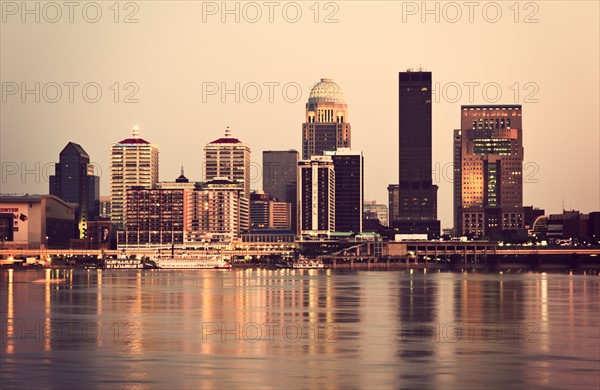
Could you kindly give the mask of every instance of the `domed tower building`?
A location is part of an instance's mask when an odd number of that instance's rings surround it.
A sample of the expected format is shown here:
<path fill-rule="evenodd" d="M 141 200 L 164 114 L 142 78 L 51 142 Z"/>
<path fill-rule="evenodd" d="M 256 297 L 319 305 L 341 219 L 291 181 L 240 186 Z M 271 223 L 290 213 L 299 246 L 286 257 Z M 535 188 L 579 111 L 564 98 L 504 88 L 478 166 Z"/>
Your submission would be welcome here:
<path fill-rule="evenodd" d="M 302 127 L 303 137 L 302 159 L 307 160 L 314 156 L 323 155 L 325 151 L 335 151 L 339 148 L 351 148 L 351 127 L 348 121 L 348 113 L 347 108 L 342 91 L 338 85 L 330 79 L 321 79 L 311 90 L 306 108 L 306 117 Z"/>

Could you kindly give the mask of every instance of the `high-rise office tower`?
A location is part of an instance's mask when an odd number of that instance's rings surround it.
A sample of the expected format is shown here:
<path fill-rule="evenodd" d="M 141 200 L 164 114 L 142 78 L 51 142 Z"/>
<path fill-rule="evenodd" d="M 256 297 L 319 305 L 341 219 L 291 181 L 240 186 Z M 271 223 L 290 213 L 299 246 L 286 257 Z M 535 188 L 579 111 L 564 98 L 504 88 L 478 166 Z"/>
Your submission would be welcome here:
<path fill-rule="evenodd" d="M 51 195 L 55 195 L 67 202 L 77 204 L 75 215 L 77 226 L 76 237 L 81 239 L 90 238 L 88 235 L 88 222 L 98 220 L 99 216 L 99 177 L 95 175 L 93 167 L 90 163 L 90 157 L 80 145 L 70 141 L 61 152 L 59 158 L 59 163 L 55 164 L 55 175 L 49 177 L 49 191 Z"/>
<path fill-rule="evenodd" d="M 232 137 L 231 131 L 228 126 L 223 137 L 208 143 L 204 148 L 204 180 L 209 181 L 217 177 L 225 178 L 231 181 L 241 184 L 243 189 L 242 197 L 240 200 L 240 227 L 241 231 L 246 231 L 250 228 L 249 209 L 250 187 L 250 147 L 236 138 Z"/>
<path fill-rule="evenodd" d="M 520 105 L 470 105 L 461 107 L 461 130 L 454 130 L 454 162 L 455 166 L 454 207 L 455 234 L 493 237 L 508 231 L 516 231 L 524 229 L 522 170 L 523 157 L 522 132 L 522 111 Z"/>
<path fill-rule="evenodd" d="M 111 148 L 110 178 L 111 182 L 111 220 L 115 225 L 117 229 L 123 229 L 124 227 L 126 212 L 126 189 L 134 187 L 153 188 L 158 181 L 159 173 L 158 169 L 159 157 L 159 151 L 157 146 L 141 138 L 138 129 L 134 127 L 132 136 L 112 145 Z"/>
<path fill-rule="evenodd" d="M 324 151 L 334 151 L 341 147 L 351 148 L 351 129 L 348 119 L 347 106 L 345 102 L 343 94 L 339 86 L 330 79 L 322 79 L 311 90 L 306 108 L 306 113 L 305 122 L 302 126 L 303 138 L 302 160 L 308 160 L 313 156 L 322 155 Z"/>
<path fill-rule="evenodd" d="M 352 151 L 348 148 L 338 148 L 338 151 L 326 151 L 324 155 L 331 156 L 333 162 L 335 173 L 335 231 L 340 232 L 351 232 L 358 233 L 362 232 L 363 207 L 364 197 L 364 160 L 362 152 L 358 151 Z"/>
<path fill-rule="evenodd" d="M 326 236 L 335 231 L 335 188 L 336 178 L 333 161 L 331 156 L 313 156 L 312 160 L 303 160 L 298 162 L 298 228 L 297 232 L 301 235 L 322 236 Z"/>
<path fill-rule="evenodd" d="M 297 175 L 297 166 L 299 155 L 296 150 L 287 150 L 283 151 L 263 151 L 263 191 L 277 199 L 278 201 L 290 203 L 292 219 L 291 226 L 294 231 L 296 230 L 296 217 Z"/>
<path fill-rule="evenodd" d="M 432 72 L 415 71 L 399 72 L 399 173 L 397 215 L 394 215 L 392 205 L 390 205 L 390 216 L 396 218 L 392 221 L 392 226 L 402 233 L 428 234 L 437 237 L 440 233 L 440 223 L 437 219 L 437 185 L 432 184 Z"/>

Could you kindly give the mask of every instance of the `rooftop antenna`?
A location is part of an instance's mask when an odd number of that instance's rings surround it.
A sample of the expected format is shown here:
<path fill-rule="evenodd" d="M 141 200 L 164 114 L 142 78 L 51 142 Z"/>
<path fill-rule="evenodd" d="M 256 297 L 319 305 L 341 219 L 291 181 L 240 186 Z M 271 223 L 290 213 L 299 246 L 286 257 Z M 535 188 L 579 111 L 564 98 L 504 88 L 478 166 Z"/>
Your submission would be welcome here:
<path fill-rule="evenodd" d="M 225 136 L 226 138 L 230 138 L 231 136 L 231 128 L 230 130 L 229 126 L 227 126 L 225 132 Z"/>

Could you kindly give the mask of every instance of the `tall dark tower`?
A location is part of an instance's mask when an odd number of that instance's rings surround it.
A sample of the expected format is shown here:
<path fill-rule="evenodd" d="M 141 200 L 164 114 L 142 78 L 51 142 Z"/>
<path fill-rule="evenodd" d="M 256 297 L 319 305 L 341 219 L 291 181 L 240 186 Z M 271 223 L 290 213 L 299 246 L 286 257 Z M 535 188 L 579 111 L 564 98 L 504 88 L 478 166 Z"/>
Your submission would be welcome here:
<path fill-rule="evenodd" d="M 88 238 L 87 229 L 87 222 L 98 220 L 99 214 L 99 177 L 94 175 L 93 165 L 91 165 L 89 156 L 83 148 L 78 144 L 69 142 L 61 152 L 59 158 L 59 163 L 55 164 L 55 175 L 50 176 L 50 186 L 49 190 L 50 194 L 54 195 L 68 202 L 77 204 L 76 215 L 76 220 L 78 229 L 77 238 Z"/>
<path fill-rule="evenodd" d="M 308 101 L 306 105 L 306 117 L 302 127 L 303 136 L 302 140 L 303 144 L 302 155 L 302 160 L 309 160 L 314 156 L 320 156 L 326 151 L 334 151 L 341 147 L 346 148 L 351 148 L 351 128 L 348 122 L 347 106 L 345 102 L 343 94 L 339 86 L 330 79 L 322 79 L 311 90 Z"/>
<path fill-rule="evenodd" d="M 297 164 L 300 156 L 296 150 L 286 150 L 284 151 L 263 151 L 263 191 L 268 194 L 276 198 L 278 201 L 290 203 L 291 205 L 292 230 L 295 232 L 297 227 L 296 216 L 297 211 L 296 207 L 297 201 Z"/>
<path fill-rule="evenodd" d="M 334 165 L 335 175 L 335 232 L 348 232 L 361 233 L 363 228 L 364 185 L 364 160 L 362 152 L 358 151 L 352 151 L 348 148 L 340 148 L 336 151 L 326 151 L 324 155 L 331 156 Z"/>
<path fill-rule="evenodd" d="M 399 73 L 399 162 L 398 209 L 397 219 L 393 221 L 393 225 L 401 233 L 427 234 L 431 237 L 439 236 L 440 230 L 440 223 L 437 219 L 437 185 L 432 184 L 432 72 L 414 71 L 409 71 Z"/>

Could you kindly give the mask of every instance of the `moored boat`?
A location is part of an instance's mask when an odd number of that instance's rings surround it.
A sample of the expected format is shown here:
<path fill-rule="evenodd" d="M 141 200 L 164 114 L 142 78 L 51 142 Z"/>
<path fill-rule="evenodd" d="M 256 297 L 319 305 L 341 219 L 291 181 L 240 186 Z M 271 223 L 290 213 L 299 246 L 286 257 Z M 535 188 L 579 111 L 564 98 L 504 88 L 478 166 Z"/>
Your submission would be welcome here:
<path fill-rule="evenodd" d="M 314 259 L 314 260 L 301 257 L 301 258 L 296 261 L 292 264 L 292 268 L 297 269 L 323 269 L 324 267 L 322 260 L 318 259 Z"/>
<path fill-rule="evenodd" d="M 224 269 L 231 268 L 231 265 L 227 258 L 217 251 L 198 251 L 200 252 L 186 253 L 188 252 L 178 253 L 174 253 L 170 255 L 165 255 L 159 254 L 149 258 L 159 269 L 209 269 L 222 268 Z"/>

